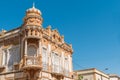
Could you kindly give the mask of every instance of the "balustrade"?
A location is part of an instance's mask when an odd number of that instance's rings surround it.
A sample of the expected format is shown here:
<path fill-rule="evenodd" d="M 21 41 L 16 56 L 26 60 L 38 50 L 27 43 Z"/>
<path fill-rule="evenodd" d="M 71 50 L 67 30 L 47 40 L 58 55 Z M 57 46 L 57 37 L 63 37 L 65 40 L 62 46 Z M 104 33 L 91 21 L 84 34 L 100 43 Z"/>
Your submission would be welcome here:
<path fill-rule="evenodd" d="M 53 73 L 58 76 L 65 76 L 69 77 L 69 70 L 66 70 L 65 68 L 58 65 L 52 65 L 52 73 Z M 54 66 L 54 67 L 53 68 L 53 66 Z"/>
<path fill-rule="evenodd" d="M 23 68 L 24 69 L 30 69 L 28 68 L 33 69 L 41 69 L 42 67 L 42 62 L 41 57 L 28 56 L 25 56 L 24 60 L 25 58 L 25 64 Z"/>

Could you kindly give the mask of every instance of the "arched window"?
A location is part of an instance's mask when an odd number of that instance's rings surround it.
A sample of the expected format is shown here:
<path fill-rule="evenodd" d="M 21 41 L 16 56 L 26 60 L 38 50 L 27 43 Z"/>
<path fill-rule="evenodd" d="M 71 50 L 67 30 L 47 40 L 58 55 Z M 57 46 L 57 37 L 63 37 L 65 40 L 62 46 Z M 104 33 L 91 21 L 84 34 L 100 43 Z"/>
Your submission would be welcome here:
<path fill-rule="evenodd" d="M 37 54 L 37 47 L 34 45 L 28 45 L 27 55 L 30 56 L 36 56 Z"/>

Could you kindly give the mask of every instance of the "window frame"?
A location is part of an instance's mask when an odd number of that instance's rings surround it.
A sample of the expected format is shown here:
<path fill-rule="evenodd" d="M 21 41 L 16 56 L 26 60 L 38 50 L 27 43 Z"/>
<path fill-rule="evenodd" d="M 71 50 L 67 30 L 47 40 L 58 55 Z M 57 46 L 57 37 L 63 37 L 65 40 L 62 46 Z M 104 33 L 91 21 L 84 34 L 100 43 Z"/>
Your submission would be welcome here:
<path fill-rule="evenodd" d="M 43 69 L 42 69 L 43 71 L 47 71 L 48 70 L 48 60 L 50 60 L 48 59 L 48 48 L 46 46 L 42 46 L 42 66 L 43 66 Z M 46 50 L 45 55 L 43 56 L 43 49 Z M 43 58 L 45 59 L 43 60 Z M 44 61 L 45 60 L 45 61 Z"/>

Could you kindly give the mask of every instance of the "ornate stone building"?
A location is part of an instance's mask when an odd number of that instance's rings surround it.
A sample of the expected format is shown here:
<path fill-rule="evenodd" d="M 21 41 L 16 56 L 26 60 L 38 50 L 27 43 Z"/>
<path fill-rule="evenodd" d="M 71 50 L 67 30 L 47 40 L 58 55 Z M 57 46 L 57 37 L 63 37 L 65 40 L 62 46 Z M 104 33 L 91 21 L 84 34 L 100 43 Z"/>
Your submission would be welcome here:
<path fill-rule="evenodd" d="M 33 7 L 27 10 L 25 15 L 23 25 L 15 29 L 8 31 L 2 30 L 0 34 L 0 80 L 73 80 L 72 77 L 73 72 L 72 67 L 72 52 L 73 54 L 72 46 L 67 44 L 64 40 L 64 36 L 61 36 L 57 30 L 52 30 L 50 26 L 46 27 L 48 28 L 43 28 L 42 25 L 43 19 L 41 15 L 42 15 L 40 10 L 36 9 L 33 4 Z"/>

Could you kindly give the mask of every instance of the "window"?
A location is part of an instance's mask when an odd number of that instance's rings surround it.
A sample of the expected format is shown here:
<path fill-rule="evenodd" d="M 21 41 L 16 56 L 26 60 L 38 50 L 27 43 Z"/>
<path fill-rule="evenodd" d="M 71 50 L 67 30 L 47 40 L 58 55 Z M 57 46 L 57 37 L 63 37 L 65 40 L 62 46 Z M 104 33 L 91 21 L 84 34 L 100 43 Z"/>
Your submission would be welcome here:
<path fill-rule="evenodd" d="M 13 65 L 17 63 L 18 64 L 20 60 L 20 51 L 19 44 L 18 46 L 14 46 L 9 49 L 8 50 L 8 59 L 7 57 L 8 61 L 8 71 L 14 70 L 13 69 Z"/>
<path fill-rule="evenodd" d="M 65 74 L 67 76 L 69 76 L 69 62 L 67 57 L 66 56 L 64 62 Z"/>
<path fill-rule="evenodd" d="M 14 60 L 15 56 L 14 58 L 14 52 L 12 51 L 14 51 L 12 47 L 10 50 L 9 48 L 9 52 L 8 65 L 8 69 L 10 72 L 13 68 Z"/>
<path fill-rule="evenodd" d="M 2 61 L 1 63 L 3 57 L 2 52 L 2 45 L 4 44 L 0 44 L 0 66 L 2 65 Z"/>
<path fill-rule="evenodd" d="M 43 47 L 42 50 L 42 60 L 43 70 L 47 71 L 46 70 L 48 69 L 47 64 L 48 64 L 48 60 L 47 49 Z"/>
<path fill-rule="evenodd" d="M 20 59 L 20 55 L 21 57 L 20 53 L 20 49 L 19 45 L 15 47 L 14 50 L 14 63 L 19 63 Z"/>
<path fill-rule="evenodd" d="M 28 48 L 27 52 L 28 50 L 27 55 L 30 56 L 36 56 L 37 54 L 37 49 L 34 45 L 29 45 Z"/>
<path fill-rule="evenodd" d="M 7 66 L 7 70 L 9 71 L 13 70 L 13 66 L 15 63 L 19 63 L 20 59 L 20 48 L 18 44 L 17 46 L 13 46 L 8 49 L 3 49 L 3 54 L 2 52 L 3 56 L 3 61 L 2 65 L 5 66 Z"/>
<path fill-rule="evenodd" d="M 6 48 L 4 51 L 3 49 L 3 58 L 2 62 L 3 60 L 2 65 L 5 66 L 7 65 L 7 59 L 8 55 L 7 57 L 8 52 Z"/>
<path fill-rule="evenodd" d="M 60 71 L 60 56 L 56 53 L 52 53 L 52 68 L 53 72 L 59 73 Z"/>

